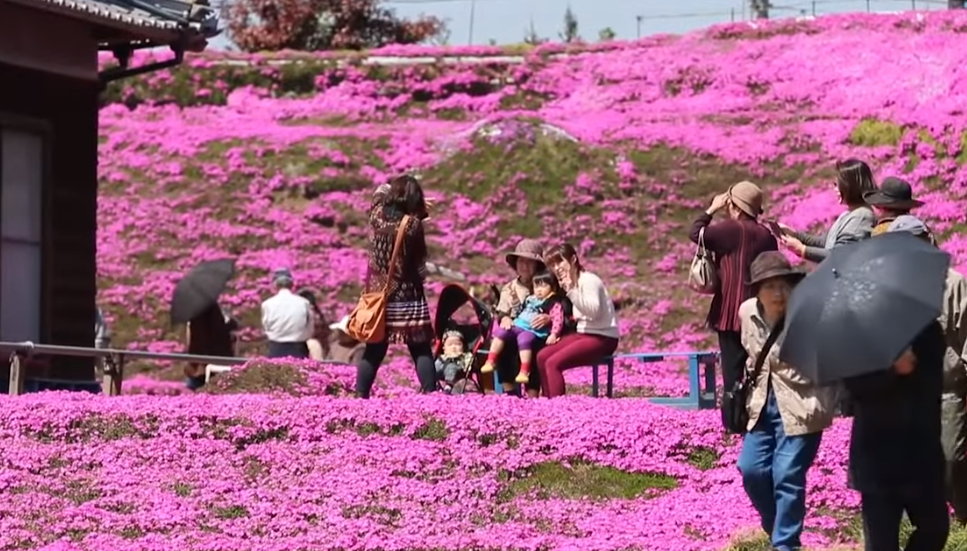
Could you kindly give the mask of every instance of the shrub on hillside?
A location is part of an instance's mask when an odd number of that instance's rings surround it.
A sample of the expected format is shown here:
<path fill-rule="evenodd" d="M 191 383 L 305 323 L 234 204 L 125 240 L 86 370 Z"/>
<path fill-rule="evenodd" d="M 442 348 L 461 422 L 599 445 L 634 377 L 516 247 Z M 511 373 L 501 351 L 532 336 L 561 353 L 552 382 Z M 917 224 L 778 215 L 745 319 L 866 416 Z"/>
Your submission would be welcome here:
<path fill-rule="evenodd" d="M 266 50 L 274 51 L 284 49 L 303 50 L 350 49 L 355 50 L 382 46 L 388 44 L 410 44 L 422 42 L 440 34 L 444 29 L 444 23 L 431 15 L 414 20 L 398 19 L 393 10 L 380 6 L 379 0 L 241 0 L 223 4 L 223 16 L 227 22 L 230 37 L 242 49 L 250 52 Z"/>
<path fill-rule="evenodd" d="M 350 378 L 341 378 L 333 373 L 333 366 L 305 360 L 282 361 L 259 358 L 251 361 L 236 369 L 216 376 L 202 391 L 211 394 L 279 394 L 295 396 L 325 395 L 332 396 L 345 396 L 351 394 Z"/>

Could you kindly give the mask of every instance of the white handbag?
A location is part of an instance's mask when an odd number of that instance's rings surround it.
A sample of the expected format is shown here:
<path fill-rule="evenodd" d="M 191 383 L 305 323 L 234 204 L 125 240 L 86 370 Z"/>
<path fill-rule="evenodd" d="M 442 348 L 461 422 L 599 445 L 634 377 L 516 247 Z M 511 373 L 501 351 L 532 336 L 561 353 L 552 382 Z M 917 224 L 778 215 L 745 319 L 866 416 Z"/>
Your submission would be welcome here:
<path fill-rule="evenodd" d="M 694 291 L 704 294 L 715 294 L 718 289 L 719 281 L 712 253 L 706 248 L 704 239 L 705 227 L 699 231 L 698 248 L 690 266 L 688 281 L 689 287 Z"/>

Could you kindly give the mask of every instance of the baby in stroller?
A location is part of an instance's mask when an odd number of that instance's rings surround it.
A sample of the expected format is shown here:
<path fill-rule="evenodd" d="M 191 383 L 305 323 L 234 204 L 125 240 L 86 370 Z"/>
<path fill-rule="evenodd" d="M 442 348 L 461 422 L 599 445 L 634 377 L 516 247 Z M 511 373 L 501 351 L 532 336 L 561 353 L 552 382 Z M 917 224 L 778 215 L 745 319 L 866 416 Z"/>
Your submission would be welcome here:
<path fill-rule="evenodd" d="M 460 332 L 455 330 L 449 330 L 444 333 L 443 340 L 443 351 L 435 361 L 437 378 L 442 381 L 444 391 L 451 392 L 462 373 L 465 377 L 472 366 L 473 354 L 465 349 L 464 335 Z"/>
<path fill-rule="evenodd" d="M 520 313 L 509 328 L 497 327 L 494 332 L 486 362 L 481 368 L 482 373 L 492 373 L 498 357 L 503 350 L 507 340 L 515 340 L 518 346 L 520 362 L 520 369 L 515 381 L 520 384 L 525 384 L 529 381 L 535 346 L 540 340 L 551 346 L 560 340 L 567 325 L 567 320 L 573 317 L 573 306 L 562 290 L 556 277 L 550 271 L 542 271 L 532 277 L 534 293 L 525 300 Z M 538 329 L 532 328 L 532 321 L 538 314 L 548 314 L 551 319 L 551 326 Z"/>

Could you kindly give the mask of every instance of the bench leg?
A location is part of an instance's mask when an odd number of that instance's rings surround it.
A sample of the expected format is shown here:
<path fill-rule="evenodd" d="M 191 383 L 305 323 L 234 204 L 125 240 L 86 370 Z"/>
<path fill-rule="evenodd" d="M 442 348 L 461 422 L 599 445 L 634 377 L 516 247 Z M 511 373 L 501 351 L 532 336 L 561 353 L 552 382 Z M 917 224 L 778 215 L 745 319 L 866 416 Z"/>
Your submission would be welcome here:
<path fill-rule="evenodd" d="M 701 408 L 701 389 L 700 385 L 701 369 L 701 365 L 697 356 L 693 355 L 689 357 L 689 402 L 692 408 L 697 409 Z"/>
<path fill-rule="evenodd" d="M 609 398 L 613 398 L 614 376 L 614 358 L 609 358 L 607 362 L 606 397 Z"/>
<path fill-rule="evenodd" d="M 595 398 L 599 397 L 599 366 L 594 364 L 592 372 L 592 385 L 591 396 L 595 397 Z"/>
<path fill-rule="evenodd" d="M 703 403 L 699 407 L 712 409 L 715 408 L 717 399 L 716 394 L 716 368 L 717 360 L 713 357 L 706 360 L 703 365 L 704 369 L 705 386 L 703 394 Z"/>

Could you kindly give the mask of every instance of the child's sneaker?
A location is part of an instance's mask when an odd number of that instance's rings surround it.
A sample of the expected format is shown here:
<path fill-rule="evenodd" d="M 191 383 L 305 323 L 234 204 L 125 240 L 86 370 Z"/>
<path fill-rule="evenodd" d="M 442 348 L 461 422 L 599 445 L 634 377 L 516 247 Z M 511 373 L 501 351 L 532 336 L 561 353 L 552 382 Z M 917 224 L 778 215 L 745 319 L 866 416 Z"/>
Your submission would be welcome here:
<path fill-rule="evenodd" d="M 515 378 L 515 382 L 519 384 L 527 384 L 529 381 L 529 373 L 521 371 Z"/>
<path fill-rule="evenodd" d="M 494 366 L 491 362 L 487 361 L 489 362 L 484 363 L 480 369 L 480 372 L 485 374 L 494 372 Z"/>

